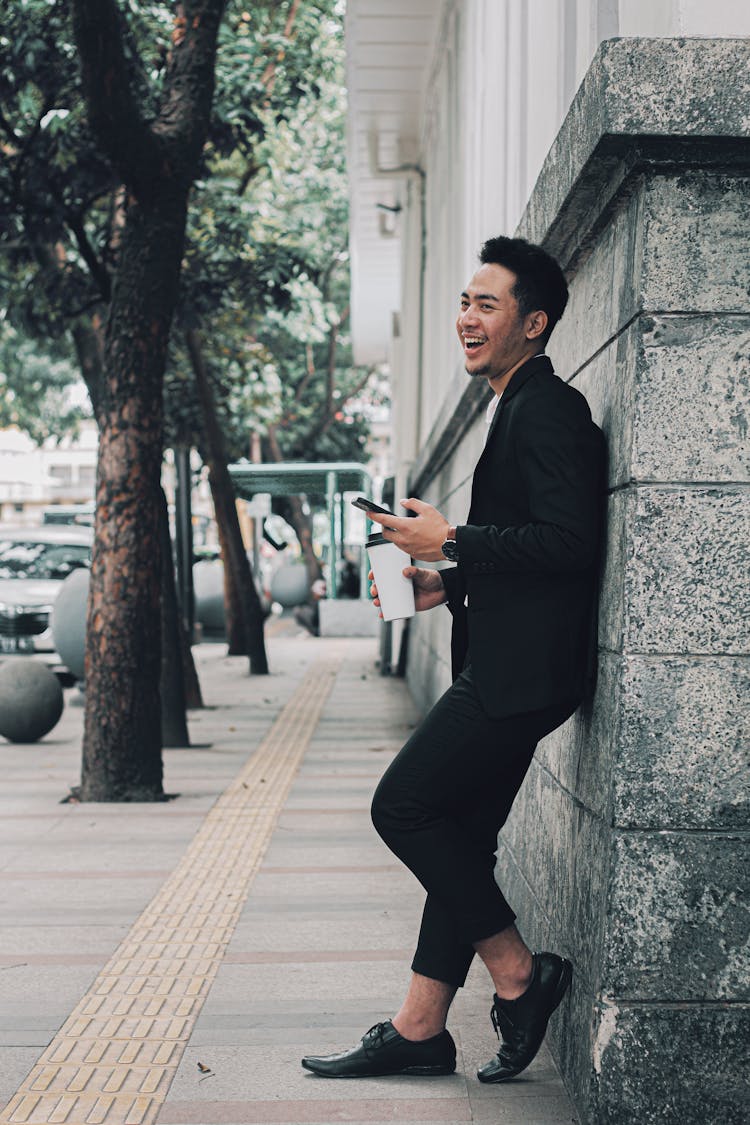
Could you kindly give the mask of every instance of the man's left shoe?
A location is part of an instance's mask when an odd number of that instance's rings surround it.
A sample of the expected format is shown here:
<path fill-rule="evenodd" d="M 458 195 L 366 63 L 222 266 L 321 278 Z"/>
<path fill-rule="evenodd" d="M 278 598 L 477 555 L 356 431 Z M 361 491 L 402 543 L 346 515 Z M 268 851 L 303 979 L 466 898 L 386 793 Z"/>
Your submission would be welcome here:
<path fill-rule="evenodd" d="M 561 1001 L 572 979 L 572 964 L 567 960 L 551 953 L 534 953 L 533 958 L 532 977 L 527 990 L 515 1000 L 502 999 L 495 995 L 491 1013 L 492 1023 L 502 1044 L 495 1058 L 478 1070 L 477 1077 L 483 1083 L 499 1083 L 515 1077 L 529 1065 L 537 1053 L 544 1038 L 549 1019 Z"/>
<path fill-rule="evenodd" d="M 415 1041 L 404 1039 L 389 1020 L 374 1025 L 364 1036 L 357 1046 L 344 1053 L 324 1057 L 306 1056 L 300 1064 L 317 1075 L 334 1078 L 351 1078 L 393 1075 L 432 1076 L 453 1074 L 456 1063 L 456 1050 L 454 1042 L 447 1029 L 427 1040 Z"/>

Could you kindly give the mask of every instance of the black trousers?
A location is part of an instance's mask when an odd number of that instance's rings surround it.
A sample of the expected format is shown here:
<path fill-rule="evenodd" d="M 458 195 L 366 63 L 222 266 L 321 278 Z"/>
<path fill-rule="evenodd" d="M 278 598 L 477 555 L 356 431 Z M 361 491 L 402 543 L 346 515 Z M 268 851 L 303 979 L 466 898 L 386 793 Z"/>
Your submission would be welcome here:
<path fill-rule="evenodd" d="M 427 892 L 417 948 L 411 967 L 417 973 L 458 987 L 463 986 L 474 952 L 472 943 L 493 935 L 510 926 L 516 918 L 495 879 L 497 837 L 523 781 L 538 741 L 566 720 L 575 710 L 576 702 L 555 705 L 544 710 L 493 719 L 481 707 L 468 666 L 428 714 L 388 768 L 378 786 L 372 802 L 372 817 L 376 830 L 396 856 L 414 873 Z"/>

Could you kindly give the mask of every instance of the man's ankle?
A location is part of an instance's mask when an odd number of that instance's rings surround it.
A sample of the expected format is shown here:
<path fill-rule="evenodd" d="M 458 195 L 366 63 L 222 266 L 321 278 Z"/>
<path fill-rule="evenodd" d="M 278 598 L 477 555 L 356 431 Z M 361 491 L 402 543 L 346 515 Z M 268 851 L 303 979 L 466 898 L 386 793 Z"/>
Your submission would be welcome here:
<path fill-rule="evenodd" d="M 405 1040 L 417 1042 L 427 1040 L 440 1034 L 445 1029 L 445 1025 L 441 1024 L 432 1017 L 426 1018 L 410 1016 L 399 1013 L 392 1020 L 393 1026 Z"/>
<path fill-rule="evenodd" d="M 493 974 L 493 981 L 496 993 L 500 999 L 511 1000 L 517 999 L 525 993 L 530 986 L 533 974 L 533 960 L 530 964 L 520 964 L 500 974 Z"/>

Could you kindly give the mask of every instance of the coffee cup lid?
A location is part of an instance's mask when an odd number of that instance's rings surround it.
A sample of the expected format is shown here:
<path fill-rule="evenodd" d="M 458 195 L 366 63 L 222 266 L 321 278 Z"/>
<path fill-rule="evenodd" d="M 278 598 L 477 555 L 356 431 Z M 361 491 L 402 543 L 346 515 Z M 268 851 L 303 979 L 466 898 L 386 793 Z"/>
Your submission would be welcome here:
<path fill-rule="evenodd" d="M 380 531 L 369 535 L 366 541 L 366 549 L 378 545 L 385 544 L 389 542 Z"/>

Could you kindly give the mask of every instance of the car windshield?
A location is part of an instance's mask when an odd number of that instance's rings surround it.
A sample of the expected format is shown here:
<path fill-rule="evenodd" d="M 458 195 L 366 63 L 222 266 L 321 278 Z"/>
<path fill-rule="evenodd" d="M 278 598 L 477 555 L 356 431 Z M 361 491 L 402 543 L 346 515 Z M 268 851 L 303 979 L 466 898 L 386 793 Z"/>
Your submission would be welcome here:
<path fill-rule="evenodd" d="M 24 578 L 41 580 L 45 579 L 64 580 L 75 568 L 88 567 L 90 562 L 90 548 L 83 544 L 63 544 L 33 541 L 0 540 L 0 578 Z"/>

